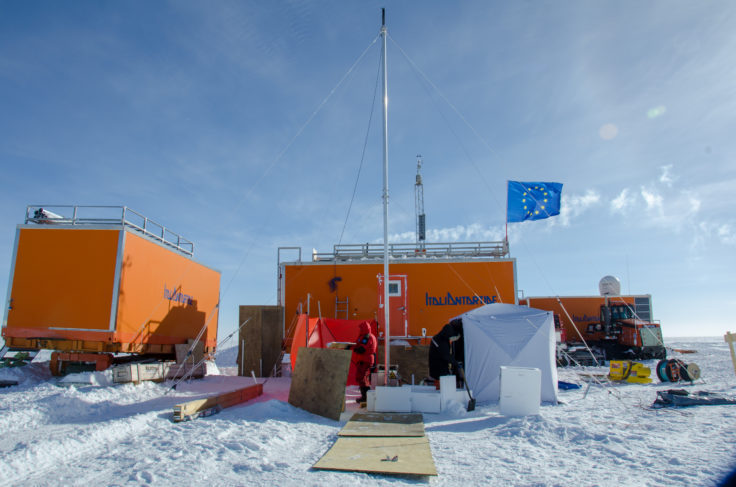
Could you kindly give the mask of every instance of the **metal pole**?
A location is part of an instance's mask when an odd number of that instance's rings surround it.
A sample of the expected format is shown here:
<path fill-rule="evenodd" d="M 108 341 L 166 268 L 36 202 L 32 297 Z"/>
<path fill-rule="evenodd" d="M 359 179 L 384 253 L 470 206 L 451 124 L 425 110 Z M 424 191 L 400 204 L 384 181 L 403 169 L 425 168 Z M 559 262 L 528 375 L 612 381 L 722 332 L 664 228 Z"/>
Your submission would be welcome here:
<path fill-rule="evenodd" d="M 383 219 L 384 247 L 383 251 L 384 277 L 384 307 L 385 339 L 385 373 L 384 375 L 385 385 L 388 385 L 388 381 L 390 360 L 390 334 L 389 301 L 389 276 L 388 233 L 388 201 L 389 197 L 388 184 L 388 106 L 387 83 L 387 60 L 386 56 L 387 48 L 387 31 L 385 23 L 385 8 L 382 8 L 382 25 L 380 33 L 382 40 L 383 68 L 383 182 Z"/>

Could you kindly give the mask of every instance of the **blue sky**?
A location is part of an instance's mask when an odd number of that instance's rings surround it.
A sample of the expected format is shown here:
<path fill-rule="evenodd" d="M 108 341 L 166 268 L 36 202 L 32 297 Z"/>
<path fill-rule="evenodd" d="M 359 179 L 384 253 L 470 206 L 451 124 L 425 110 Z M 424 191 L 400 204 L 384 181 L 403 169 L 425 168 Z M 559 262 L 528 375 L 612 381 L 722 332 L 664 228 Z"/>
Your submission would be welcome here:
<path fill-rule="evenodd" d="M 511 254 L 517 259 L 518 286 L 527 295 L 584 295 L 597 293 L 598 280 L 609 273 L 620 277 L 624 292 L 653 294 L 654 316 L 662 322 L 665 336 L 717 336 L 734 327 L 736 252 L 736 141 L 733 136 L 736 102 L 736 6 L 726 2 L 651 1 L 647 2 L 461 2 L 415 1 L 280 2 L 238 1 L 22 2 L 0 1 L 0 162 L 3 168 L 0 223 L 0 276 L 8 276 L 15 230 L 28 204 L 126 205 L 166 225 L 196 243 L 195 259 L 222 271 L 221 337 L 236 326 L 238 304 L 276 304 L 276 248 L 283 245 L 330 251 L 341 235 L 366 140 L 365 159 L 342 243 L 374 242 L 382 239 L 380 110 L 377 104 L 368 130 L 379 58 L 380 6 L 387 6 L 389 82 L 390 231 L 393 241 L 413 241 L 415 155 L 422 154 L 428 240 L 497 240 L 504 232 L 506 180 L 564 182 L 562 215 L 547 220 L 510 225 Z M 1 279 L 0 295 L 6 296 L 6 278 Z"/>

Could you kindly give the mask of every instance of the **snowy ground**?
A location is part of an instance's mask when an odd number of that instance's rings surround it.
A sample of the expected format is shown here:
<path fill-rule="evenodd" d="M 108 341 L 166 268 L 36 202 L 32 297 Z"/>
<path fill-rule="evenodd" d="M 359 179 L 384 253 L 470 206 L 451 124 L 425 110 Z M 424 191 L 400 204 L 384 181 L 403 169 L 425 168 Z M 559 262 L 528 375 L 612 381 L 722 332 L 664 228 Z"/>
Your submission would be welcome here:
<path fill-rule="evenodd" d="M 425 424 L 439 476 L 428 478 L 401 477 L 311 470 L 311 466 L 330 448 L 347 416 L 340 423 L 313 415 L 287 404 L 288 379 L 268 379 L 263 397 L 223 411 L 216 415 L 182 423 L 172 423 L 172 407 L 178 403 L 251 384 L 253 379 L 234 376 L 234 353 L 225 350 L 218 358 L 219 374 L 185 384 L 165 396 L 168 384 L 112 385 L 106 373 L 77 374 L 72 380 L 91 382 L 96 385 L 63 385 L 49 375 L 42 360 L 20 369 L 0 369 L 0 379 L 17 379 L 20 385 L 0 390 L 0 477 L 3 485 L 322 485 L 343 484 L 396 485 L 400 484 L 530 486 L 669 486 L 716 485 L 736 464 L 736 405 L 651 410 L 658 389 L 680 388 L 713 391 L 736 397 L 736 379 L 727 346 L 721 338 L 668 339 L 667 346 L 697 350 L 697 354 L 669 354 L 700 365 L 703 377 L 693 385 L 681 383 L 626 384 L 602 387 L 559 392 L 563 404 L 543 407 L 539 416 L 516 418 L 500 416 L 497 404 L 480 405 L 470 414 L 459 406 L 449 413 L 425 416 Z M 560 379 L 579 383 L 580 367 L 559 370 Z M 586 368 L 585 372 L 606 373 L 608 368 Z M 646 362 L 653 370 L 656 362 Z"/>

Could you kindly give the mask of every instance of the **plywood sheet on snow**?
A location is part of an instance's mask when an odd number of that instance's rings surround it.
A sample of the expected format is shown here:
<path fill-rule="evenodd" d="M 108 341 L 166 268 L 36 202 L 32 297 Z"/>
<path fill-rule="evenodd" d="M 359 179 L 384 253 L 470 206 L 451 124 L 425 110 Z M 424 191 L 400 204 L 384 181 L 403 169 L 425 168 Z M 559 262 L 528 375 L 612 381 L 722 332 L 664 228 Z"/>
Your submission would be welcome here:
<path fill-rule="evenodd" d="M 328 470 L 353 471 L 390 474 L 433 475 L 437 475 L 427 436 L 416 437 L 340 437 L 329 451 L 315 464 L 313 468 Z"/>
<path fill-rule="evenodd" d="M 423 419 L 422 415 L 417 413 L 393 413 L 371 412 L 359 412 L 354 414 L 339 433 L 339 436 L 348 437 L 420 437 L 425 435 Z"/>
<path fill-rule="evenodd" d="M 304 347 L 300 349 L 292 376 L 288 402 L 295 406 L 318 415 L 335 420 L 339 420 L 345 401 L 345 390 L 352 352 L 345 350 L 339 350 Z"/>

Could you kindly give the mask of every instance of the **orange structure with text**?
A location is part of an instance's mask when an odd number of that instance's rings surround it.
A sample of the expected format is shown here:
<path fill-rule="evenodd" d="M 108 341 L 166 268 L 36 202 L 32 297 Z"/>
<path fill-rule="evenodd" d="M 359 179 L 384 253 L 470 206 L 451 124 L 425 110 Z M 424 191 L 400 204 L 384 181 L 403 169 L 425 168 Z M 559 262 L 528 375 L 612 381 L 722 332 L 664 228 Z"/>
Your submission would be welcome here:
<path fill-rule="evenodd" d="M 8 347 L 18 349 L 48 349 L 69 352 L 122 352 L 173 356 L 176 346 L 199 336 L 207 350 L 214 350 L 217 338 L 220 273 L 194 261 L 187 253 L 148 232 L 126 222 L 124 216 L 119 224 L 81 224 L 72 220 L 54 224 L 27 224 L 18 226 L 12 263 L 7 304 L 2 334 Z"/>

